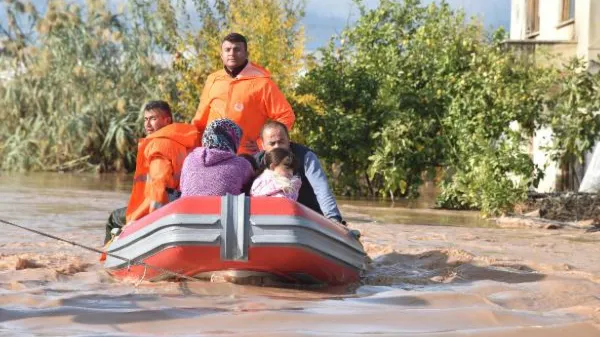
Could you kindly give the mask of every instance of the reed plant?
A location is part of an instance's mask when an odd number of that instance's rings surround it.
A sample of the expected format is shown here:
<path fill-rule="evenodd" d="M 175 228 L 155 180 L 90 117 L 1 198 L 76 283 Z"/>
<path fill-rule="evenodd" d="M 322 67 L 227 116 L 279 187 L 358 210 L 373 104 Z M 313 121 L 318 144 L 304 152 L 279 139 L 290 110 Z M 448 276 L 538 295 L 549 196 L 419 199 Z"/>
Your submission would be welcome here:
<path fill-rule="evenodd" d="M 94 0 L 79 2 L 50 1 L 42 13 L 30 2 L 15 0 L 0 0 L 8 21 L 0 24 L 0 103 L 3 108 L 0 117 L 0 170 L 97 171 L 132 171 L 135 165 L 136 139 L 142 135 L 141 107 L 148 99 L 165 99 L 171 104 L 179 121 L 189 121 L 194 115 L 206 77 L 222 66 L 219 55 L 221 39 L 227 32 L 237 31 L 249 37 L 252 60 L 268 68 L 284 92 L 291 96 L 302 62 L 304 34 L 299 21 L 303 14 L 304 0 L 177 0 L 130 0 L 118 9 L 111 8 L 109 2 Z"/>
<path fill-rule="evenodd" d="M 145 100 L 168 96 L 170 72 L 156 60 L 160 52 L 153 39 L 152 33 L 135 13 L 124 8 L 114 11 L 108 8 L 104 1 L 87 1 L 85 6 L 57 1 L 51 1 L 43 16 L 30 4 L 4 0 L 9 25 L 2 27 L 3 42 L 0 51 L 0 67 L 3 77 L 0 88 L 0 103 L 2 110 L 0 117 L 0 169 L 5 170 L 87 170 L 108 171 L 131 170 L 135 164 L 136 140 L 141 134 L 140 108 Z"/>

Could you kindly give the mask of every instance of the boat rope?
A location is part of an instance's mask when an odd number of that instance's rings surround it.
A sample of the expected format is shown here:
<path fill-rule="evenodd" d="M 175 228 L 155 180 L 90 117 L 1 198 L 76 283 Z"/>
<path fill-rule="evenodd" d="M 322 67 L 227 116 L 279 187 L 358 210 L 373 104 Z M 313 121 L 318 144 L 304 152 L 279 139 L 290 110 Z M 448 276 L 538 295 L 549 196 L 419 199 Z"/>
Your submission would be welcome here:
<path fill-rule="evenodd" d="M 135 287 L 137 288 L 141 283 L 144 279 L 146 275 L 147 269 L 146 265 L 145 267 L 144 265 L 144 270 L 142 275 L 140 279 L 136 282 Z"/>
<path fill-rule="evenodd" d="M 144 266 L 144 277 L 146 273 L 146 268 L 154 269 L 162 273 L 167 274 L 191 281 L 198 281 L 195 278 L 159 267 L 151 265 L 139 260 L 125 258 L 108 252 L 104 252 L 98 249 L 91 247 L 72 241 L 65 239 L 46 233 L 20 225 L 4 220 L 0 219 L 1 223 L 12 226 L 31 232 L 56 240 L 70 244 L 87 250 L 101 254 L 105 254 L 116 259 L 127 262 L 128 266 L 135 265 L 140 265 Z"/>

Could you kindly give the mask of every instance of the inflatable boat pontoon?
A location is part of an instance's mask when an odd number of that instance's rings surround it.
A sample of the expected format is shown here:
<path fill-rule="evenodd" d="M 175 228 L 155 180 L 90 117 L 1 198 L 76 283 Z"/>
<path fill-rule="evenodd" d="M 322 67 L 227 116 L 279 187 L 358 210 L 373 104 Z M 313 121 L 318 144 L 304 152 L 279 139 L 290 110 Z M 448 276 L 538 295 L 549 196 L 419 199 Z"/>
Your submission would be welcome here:
<path fill-rule="evenodd" d="M 134 261 L 141 261 L 149 265 L 195 278 L 206 279 L 218 274 L 224 274 L 234 278 L 266 275 L 275 277 L 284 282 L 300 284 L 318 284 L 337 285 L 358 282 L 366 263 L 366 255 L 360 242 L 343 226 L 327 219 L 319 214 L 296 202 L 284 198 L 235 196 L 228 195 L 221 197 L 183 197 L 165 206 L 124 228 L 123 232 L 109 245 L 107 252 Z M 130 264 L 109 255 L 105 262 L 105 268 L 117 278 L 133 278 L 157 281 L 172 277 L 169 273 L 164 273 L 155 268 L 148 268 L 138 264 Z"/>

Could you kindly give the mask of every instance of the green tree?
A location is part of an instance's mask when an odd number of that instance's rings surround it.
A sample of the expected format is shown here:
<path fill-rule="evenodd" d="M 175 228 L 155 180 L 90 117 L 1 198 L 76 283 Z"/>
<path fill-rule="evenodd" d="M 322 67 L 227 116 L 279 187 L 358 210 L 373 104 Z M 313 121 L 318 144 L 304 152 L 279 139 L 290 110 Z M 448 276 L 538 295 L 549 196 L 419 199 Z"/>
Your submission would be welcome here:
<path fill-rule="evenodd" d="M 559 80 L 552 89 L 546 102 L 547 108 L 540 118 L 540 124 L 548 126 L 553 130 L 552 144 L 547 148 L 550 154 L 551 159 L 557 162 L 563 167 L 576 160 L 582 163 L 584 156 L 594 145 L 598 140 L 600 133 L 600 73 L 587 71 L 587 65 L 582 60 L 574 59 L 566 64 L 558 76 Z"/>
<path fill-rule="evenodd" d="M 328 164 L 338 168 L 339 174 L 336 174 L 333 186 L 338 193 L 351 194 L 359 194 L 363 184 L 368 188 L 361 193 L 369 193 L 370 178 L 367 173 L 369 163 L 368 158 L 374 142 L 371 136 L 374 130 L 379 129 L 385 115 L 380 107 L 372 103 L 376 102 L 378 93 L 378 84 L 360 64 L 351 64 L 348 59 L 348 50 L 343 47 L 336 50 L 332 42 L 327 49 L 321 49 L 322 55 L 320 65 L 307 73 L 298 85 L 294 107 L 297 117 L 297 131 L 305 142 Z"/>
<path fill-rule="evenodd" d="M 14 0 L 0 0 L 4 5 L 8 22 L 0 26 L 0 73 L 13 75 L 0 85 L 0 101 L 4 108 L 0 124 L 0 168 L 6 170 L 132 170 L 135 164 L 136 140 L 142 133 L 140 106 L 149 99 L 166 98 L 173 106 L 177 116 L 189 120 L 194 114 L 207 75 L 223 66 L 219 56 L 221 40 L 225 32 L 236 30 L 249 36 L 252 60 L 268 68 L 285 93 L 291 96 L 302 60 L 304 32 L 298 20 L 303 16 L 304 0 L 235 0 L 153 1 L 131 0 L 117 12 L 111 11 L 103 0 L 89 0 L 82 5 L 53 0 L 41 15 L 32 4 Z"/>
<path fill-rule="evenodd" d="M 584 72 L 577 65 L 564 69 L 562 79 L 557 68 L 535 66 L 532 62 L 506 48 L 503 42 L 506 36 L 502 29 L 489 36 L 476 20 L 467 21 L 462 11 L 453 11 L 446 2 L 424 6 L 417 0 L 398 2 L 383 0 L 377 8 L 368 11 L 358 0 L 361 17 L 327 48 L 321 50 L 321 61 L 300 81 L 299 92 L 312 97 L 307 111 L 301 118 L 303 130 L 308 130 L 307 143 L 324 153 L 324 161 L 340 164 L 347 180 L 359 185 L 365 183 L 361 174 L 366 167 L 371 188 L 384 196 L 415 196 L 425 177 L 442 174 L 440 205 L 455 208 L 476 208 L 488 213 L 504 212 L 526 197 L 528 189 L 536 185 L 543 173 L 534 165 L 528 153 L 530 139 L 538 128 L 551 125 L 558 136 L 552 147 L 559 158 L 585 153 L 597 138 L 594 110 L 596 106 L 593 76 Z M 355 127 L 340 127 L 347 119 L 356 121 Z M 328 129 L 312 135 L 309 130 L 319 130 L 319 126 Z"/>

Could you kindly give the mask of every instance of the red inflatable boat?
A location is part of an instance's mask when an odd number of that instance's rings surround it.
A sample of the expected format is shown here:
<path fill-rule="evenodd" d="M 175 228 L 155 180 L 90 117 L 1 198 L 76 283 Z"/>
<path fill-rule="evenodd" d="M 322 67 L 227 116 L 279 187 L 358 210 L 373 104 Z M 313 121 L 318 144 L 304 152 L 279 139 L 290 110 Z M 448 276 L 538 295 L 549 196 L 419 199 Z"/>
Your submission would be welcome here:
<path fill-rule="evenodd" d="M 359 281 L 361 273 L 365 268 L 366 255 L 360 242 L 343 226 L 329 220 L 302 205 L 284 198 L 235 196 L 228 195 L 221 197 L 187 197 L 179 199 L 127 226 L 108 248 L 108 253 L 133 261 L 140 261 L 149 265 L 195 278 L 204 279 L 224 274 L 232 279 L 253 276 L 272 276 L 289 283 L 340 285 Z M 108 255 L 104 267 L 114 276 L 120 278 L 129 277 L 155 281 L 170 278 L 172 274 L 162 273 L 157 269 L 128 263 Z"/>

